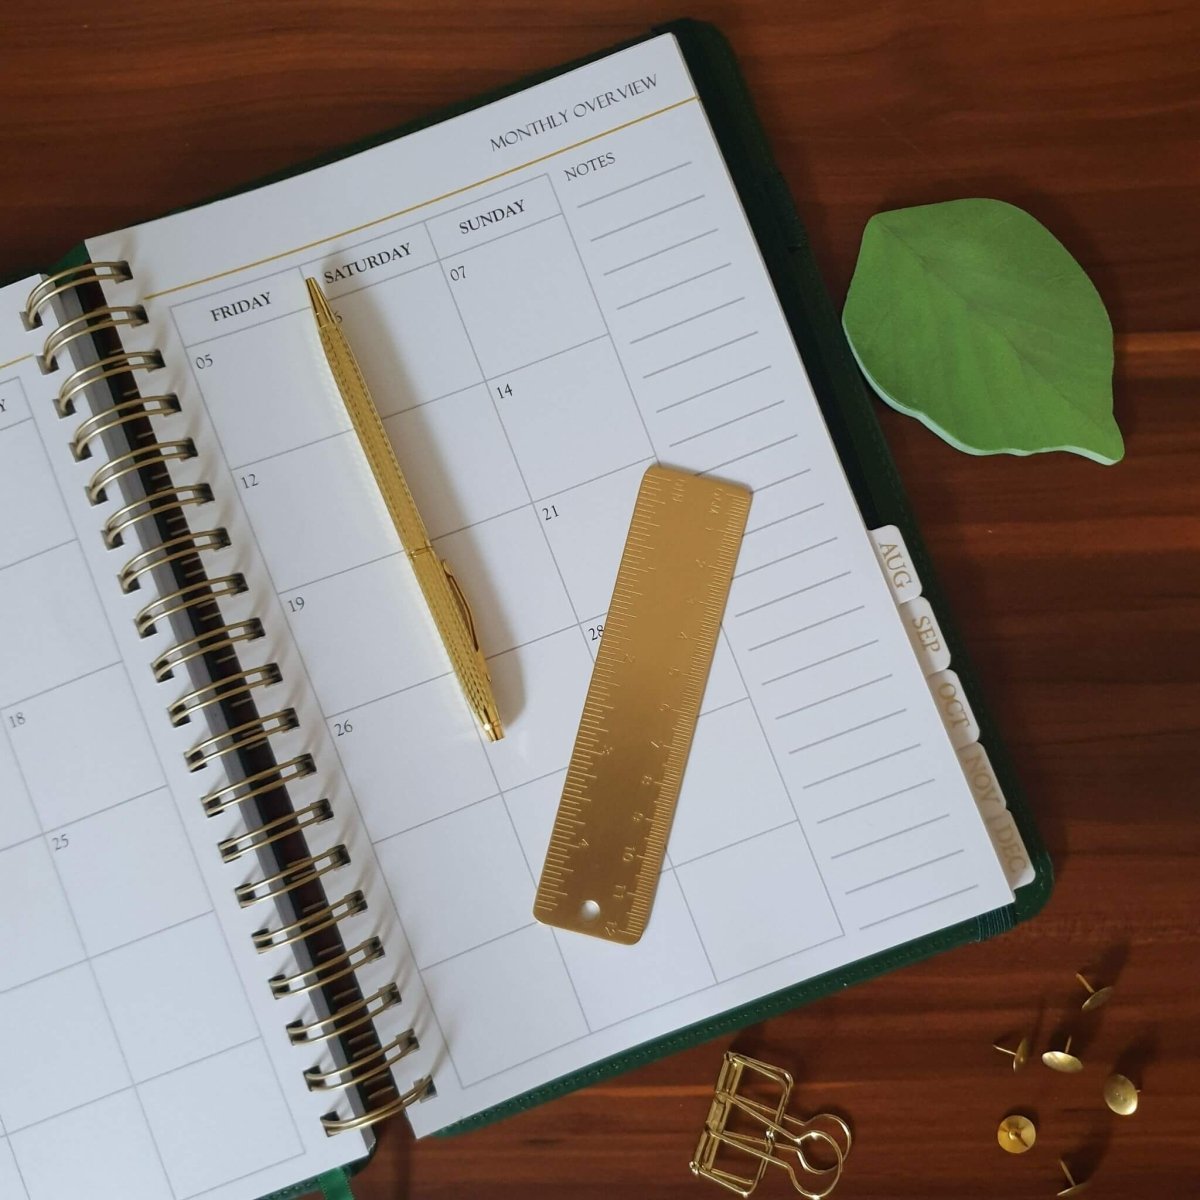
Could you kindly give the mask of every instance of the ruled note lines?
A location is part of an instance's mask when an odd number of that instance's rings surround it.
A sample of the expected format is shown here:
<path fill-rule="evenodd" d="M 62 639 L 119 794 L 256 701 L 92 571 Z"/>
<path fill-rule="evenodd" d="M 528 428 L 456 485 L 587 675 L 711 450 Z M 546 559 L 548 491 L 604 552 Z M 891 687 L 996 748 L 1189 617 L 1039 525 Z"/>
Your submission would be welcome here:
<path fill-rule="evenodd" d="M 789 754 L 801 753 L 842 737 L 854 733 L 904 714 L 909 710 L 905 707 L 858 724 L 789 750 Z"/>
<path fill-rule="evenodd" d="M 797 511 L 761 524 L 746 530 L 743 537 L 747 537 L 795 518 L 818 510 L 825 506 L 823 501 Z"/>
<path fill-rule="evenodd" d="M 688 245 L 717 233 L 719 229 L 715 227 L 657 250 L 621 265 L 602 272 L 603 277 L 610 276 L 684 246 Z"/>
<path fill-rule="evenodd" d="M 739 579 L 776 565 L 816 549 L 835 543 L 839 538 L 835 535 L 820 541 L 791 552 L 750 568 L 735 572 L 734 578 Z M 755 492 L 763 490 L 759 487 Z"/>
<path fill-rule="evenodd" d="M 868 889 L 959 856 L 966 852 L 964 848 L 954 850 L 871 881 L 846 890 L 843 894 L 848 896 Z"/>
<path fill-rule="evenodd" d="M 725 349 L 757 335 L 758 330 L 753 330 L 739 336 L 717 344 L 646 373 L 642 377 L 644 381 L 684 365 Z"/>
<path fill-rule="evenodd" d="M 575 206 L 577 210 L 585 208 L 617 195 L 633 189 L 687 167 L 692 164 L 690 159 L 676 165 L 651 174 L 640 179 L 584 201 Z"/>
<path fill-rule="evenodd" d="M 669 448 L 675 448 L 686 443 L 736 424 L 782 405 L 786 402 L 782 399 L 739 415 L 702 430 L 690 434 L 669 443 Z"/>
<path fill-rule="evenodd" d="M 911 914 L 969 893 L 978 889 L 979 884 L 973 884 L 936 898 L 867 923 L 858 927 L 860 932 Z"/>
<path fill-rule="evenodd" d="M 631 339 L 629 344 L 634 345 L 679 328 L 704 317 L 723 310 L 744 301 L 746 297 L 740 296 L 704 310 L 658 329 Z"/>
<path fill-rule="evenodd" d="M 842 690 L 818 700 L 812 701 L 777 715 L 775 719 L 780 720 L 822 705 L 831 701 L 864 689 L 889 679 L 893 678 L 893 673 L 889 673 Z"/>
<path fill-rule="evenodd" d="M 655 410 L 659 414 L 665 412 L 733 385 L 758 375 L 770 369 L 771 364 L 767 364 L 761 367 L 678 400 L 674 401 Z"/>
<path fill-rule="evenodd" d="M 879 639 L 872 639 L 868 641 L 798 667 L 764 681 L 764 686 L 778 682 L 802 672 L 849 655 L 877 644 Z"/>
<path fill-rule="evenodd" d="M 657 289 L 642 296 L 616 305 L 614 311 L 620 311 L 661 295 L 725 269 L 731 266 L 731 262 L 726 262 L 717 266 L 687 277 L 684 279 Z"/>
<path fill-rule="evenodd" d="M 740 618 L 762 610 L 770 606 L 814 590 L 850 575 L 852 571 L 848 569 L 823 579 L 760 603 L 735 614 L 735 618 Z"/>
<path fill-rule="evenodd" d="M 820 786 L 833 780 L 877 764 L 903 755 L 919 748 L 920 742 L 905 746 L 873 759 L 864 761 L 820 779 L 802 785 L 806 789 Z"/>
<path fill-rule="evenodd" d="M 716 464 L 699 472 L 700 475 L 708 475 L 732 465 L 795 440 L 799 435 L 795 433 L 785 436 L 758 448 L 740 454 Z"/>
<path fill-rule="evenodd" d="M 589 240 L 594 243 L 602 240 L 697 202 L 704 199 L 705 194 L 701 193 L 651 213 L 642 216 L 600 234 L 592 236 Z"/>
<path fill-rule="evenodd" d="M 816 823 L 820 825 L 898 797 L 919 790 L 932 784 L 936 781 L 934 776 L 914 784 L 895 790 L 874 799 L 836 812 L 819 819 Z"/>
<path fill-rule="evenodd" d="M 869 848 L 883 844 L 910 833 L 941 822 L 949 818 L 950 813 L 943 813 L 932 818 L 908 826 L 894 832 L 831 855 L 830 861 L 841 859 Z"/>

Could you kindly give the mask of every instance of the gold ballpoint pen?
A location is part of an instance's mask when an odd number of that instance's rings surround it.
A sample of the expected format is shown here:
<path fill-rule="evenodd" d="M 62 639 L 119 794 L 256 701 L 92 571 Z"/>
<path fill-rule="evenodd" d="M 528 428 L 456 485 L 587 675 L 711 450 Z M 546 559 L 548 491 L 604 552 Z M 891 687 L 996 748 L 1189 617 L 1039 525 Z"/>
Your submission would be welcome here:
<path fill-rule="evenodd" d="M 325 356 L 381 494 L 396 529 L 468 703 L 488 739 L 496 742 L 504 735 L 486 663 L 479 646 L 469 605 L 450 569 L 435 551 L 398 463 L 354 354 L 316 279 L 306 278 L 306 284 Z"/>

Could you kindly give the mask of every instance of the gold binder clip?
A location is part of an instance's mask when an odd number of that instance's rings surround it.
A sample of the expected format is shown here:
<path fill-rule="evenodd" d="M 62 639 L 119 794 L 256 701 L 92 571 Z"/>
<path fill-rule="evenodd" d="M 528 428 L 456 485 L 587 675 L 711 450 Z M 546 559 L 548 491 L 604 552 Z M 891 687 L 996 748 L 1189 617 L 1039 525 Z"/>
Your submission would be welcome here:
<path fill-rule="evenodd" d="M 847 1123 L 834 1114 L 818 1114 L 806 1121 L 786 1113 L 794 1082 L 788 1071 L 734 1052 L 725 1053 L 706 1123 L 690 1166 L 695 1175 L 712 1181 L 745 1198 L 752 1194 L 772 1164 L 783 1169 L 797 1192 L 811 1200 L 822 1200 L 830 1195 L 838 1183 L 853 1140 Z M 771 1085 L 776 1097 L 773 1104 L 756 1101 L 738 1091 L 747 1072 L 751 1078 Z M 757 1161 L 748 1175 L 717 1164 L 723 1150 Z M 807 1156 L 819 1142 L 831 1150 L 835 1165 L 818 1166 Z M 789 1152 L 795 1153 L 795 1164 L 784 1156 Z M 730 1128 L 737 1121 L 743 1129 Z"/>

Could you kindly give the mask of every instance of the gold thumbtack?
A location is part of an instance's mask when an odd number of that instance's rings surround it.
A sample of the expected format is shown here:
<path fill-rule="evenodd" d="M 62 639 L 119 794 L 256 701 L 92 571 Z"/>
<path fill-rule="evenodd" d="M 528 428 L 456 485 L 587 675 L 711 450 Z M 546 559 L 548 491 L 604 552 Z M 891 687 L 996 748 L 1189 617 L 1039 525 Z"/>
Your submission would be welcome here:
<path fill-rule="evenodd" d="M 1015 1114 L 1005 1118 L 1000 1124 L 997 1133 L 997 1140 L 1002 1149 L 1011 1154 L 1022 1154 L 1032 1148 L 1036 1140 L 1036 1128 L 1030 1119 L 1022 1115 Z"/>
<path fill-rule="evenodd" d="M 1062 1050 L 1049 1050 L 1042 1055 L 1043 1064 L 1056 1071 L 1063 1073 L 1079 1073 L 1083 1067 L 1081 1060 L 1076 1056 L 1069 1053 L 1072 1041 L 1071 1037 L 1068 1037 Z"/>
<path fill-rule="evenodd" d="M 1111 999 L 1114 990 L 1110 985 L 1096 990 L 1082 974 L 1077 973 L 1075 977 L 1082 986 L 1088 993 L 1088 997 L 1082 1004 L 1082 1011 L 1089 1012 L 1101 1007 Z"/>
<path fill-rule="evenodd" d="M 1131 1115 L 1137 1110 L 1139 1101 L 1139 1091 L 1129 1078 L 1115 1072 L 1105 1082 L 1103 1092 L 1105 1102 L 1111 1111 L 1119 1115 Z"/>
<path fill-rule="evenodd" d="M 1068 1187 L 1056 1193 L 1059 1198 L 1073 1197 L 1079 1195 L 1089 1186 L 1089 1181 L 1076 1182 L 1064 1160 L 1059 1159 L 1059 1165 L 1068 1183 Z"/>
<path fill-rule="evenodd" d="M 1019 1070 L 1027 1063 L 1030 1050 L 1030 1040 L 1026 1037 L 1022 1037 L 1015 1050 L 998 1044 L 993 1044 L 994 1049 L 1013 1058 L 1013 1071 Z"/>

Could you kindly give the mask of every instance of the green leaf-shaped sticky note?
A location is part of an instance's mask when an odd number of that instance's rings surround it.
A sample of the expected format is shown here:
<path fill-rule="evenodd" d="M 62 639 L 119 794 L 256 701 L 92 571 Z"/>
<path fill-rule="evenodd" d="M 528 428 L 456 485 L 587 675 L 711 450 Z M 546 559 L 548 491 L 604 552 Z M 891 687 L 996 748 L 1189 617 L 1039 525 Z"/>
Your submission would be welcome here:
<path fill-rule="evenodd" d="M 1063 245 L 1031 215 L 1009 204 L 992 199 L 965 199 L 880 213 L 868 222 L 843 315 L 846 333 L 868 381 L 888 404 L 921 420 L 956 448 L 979 454 L 1069 450 L 1109 465 L 1124 455 L 1123 439 L 1112 413 L 1113 334 L 1108 315 L 1094 285 Z"/>

